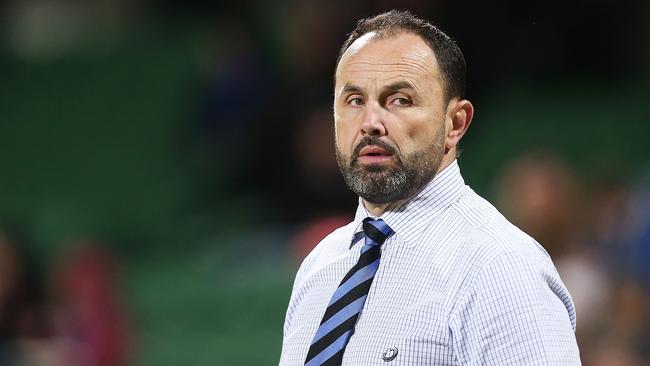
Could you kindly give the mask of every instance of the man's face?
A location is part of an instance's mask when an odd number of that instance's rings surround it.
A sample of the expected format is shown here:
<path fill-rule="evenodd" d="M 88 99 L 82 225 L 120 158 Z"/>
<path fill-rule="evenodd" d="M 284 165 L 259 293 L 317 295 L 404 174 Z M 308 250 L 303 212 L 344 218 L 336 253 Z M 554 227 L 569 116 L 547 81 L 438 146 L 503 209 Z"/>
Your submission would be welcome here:
<path fill-rule="evenodd" d="M 415 194 L 431 180 L 438 170 L 445 152 L 445 119 L 447 107 L 442 80 L 434 53 L 420 37 L 411 33 L 402 33 L 383 39 L 376 39 L 375 33 L 368 33 L 353 43 L 340 60 L 336 74 L 334 108 L 335 130 L 337 158 L 345 181 L 352 190 L 367 201 L 374 204 L 384 204 L 408 198 Z"/>

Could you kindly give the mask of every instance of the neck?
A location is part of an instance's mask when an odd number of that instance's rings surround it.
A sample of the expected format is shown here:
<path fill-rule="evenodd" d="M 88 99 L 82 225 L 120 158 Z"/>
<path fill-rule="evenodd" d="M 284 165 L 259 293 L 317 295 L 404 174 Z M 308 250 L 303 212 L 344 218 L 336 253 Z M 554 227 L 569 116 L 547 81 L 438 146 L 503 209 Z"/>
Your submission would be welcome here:
<path fill-rule="evenodd" d="M 389 202 L 391 203 L 377 204 L 371 203 L 367 201 L 364 199 L 362 199 L 364 206 L 372 216 L 377 217 L 379 217 L 391 207 L 393 207 L 401 201 Z"/>
<path fill-rule="evenodd" d="M 387 211 L 403 202 L 412 197 L 409 197 L 404 199 L 387 203 L 375 204 L 362 199 L 363 204 L 366 209 L 371 215 L 375 217 L 379 217 Z M 455 150 L 452 158 L 452 154 L 446 154 L 443 159 L 434 176 L 434 177 L 451 164 L 455 159 Z"/>

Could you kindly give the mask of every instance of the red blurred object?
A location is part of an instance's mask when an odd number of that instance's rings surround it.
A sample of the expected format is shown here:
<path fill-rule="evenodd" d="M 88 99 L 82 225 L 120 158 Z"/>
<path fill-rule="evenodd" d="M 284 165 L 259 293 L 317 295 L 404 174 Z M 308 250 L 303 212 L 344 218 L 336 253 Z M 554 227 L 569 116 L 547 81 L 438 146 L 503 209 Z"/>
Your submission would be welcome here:
<path fill-rule="evenodd" d="M 63 348 L 64 358 L 79 365 L 112 366 L 126 365 L 129 357 L 132 337 L 120 299 L 118 288 L 118 268 L 114 259 L 109 253 L 91 241 L 87 241 L 67 255 L 55 270 L 53 287 L 55 336 L 59 344 Z"/>
<path fill-rule="evenodd" d="M 291 241 L 290 246 L 293 259 L 296 263 L 300 263 L 318 243 L 334 230 L 349 223 L 351 220 L 348 216 L 341 215 L 337 216 L 330 216 L 313 220 L 304 225 L 303 228 L 298 231 Z"/>

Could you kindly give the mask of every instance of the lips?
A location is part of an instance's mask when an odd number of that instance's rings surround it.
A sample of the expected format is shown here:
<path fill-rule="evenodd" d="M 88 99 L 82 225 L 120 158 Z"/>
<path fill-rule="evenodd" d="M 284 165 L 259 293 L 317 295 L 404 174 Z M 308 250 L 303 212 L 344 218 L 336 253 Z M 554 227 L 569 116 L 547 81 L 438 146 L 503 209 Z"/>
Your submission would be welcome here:
<path fill-rule="evenodd" d="M 372 165 L 385 164 L 390 163 L 393 159 L 393 154 L 385 149 L 376 145 L 369 145 L 362 148 L 359 152 L 358 158 L 357 159 L 359 163 L 363 164 Z"/>
<path fill-rule="evenodd" d="M 361 149 L 359 156 L 390 156 L 393 154 L 391 154 L 384 149 L 378 146 L 372 145 L 371 146 L 367 146 Z"/>

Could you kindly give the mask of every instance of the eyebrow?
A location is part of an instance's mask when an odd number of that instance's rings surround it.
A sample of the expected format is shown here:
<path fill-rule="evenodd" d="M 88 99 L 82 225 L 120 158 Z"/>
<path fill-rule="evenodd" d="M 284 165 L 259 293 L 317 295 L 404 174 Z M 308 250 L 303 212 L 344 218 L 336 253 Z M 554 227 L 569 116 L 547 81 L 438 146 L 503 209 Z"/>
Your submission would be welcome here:
<path fill-rule="evenodd" d="M 342 94 L 345 93 L 361 93 L 362 91 L 362 89 L 361 88 L 357 86 L 352 84 L 346 83 L 343 88 L 342 90 Z"/>
<path fill-rule="evenodd" d="M 403 89 L 416 90 L 412 83 L 402 80 L 403 81 L 398 81 L 388 85 L 382 88 L 381 94 L 391 93 L 392 92 Z M 342 89 L 342 93 L 362 93 L 363 91 L 361 87 L 352 84 L 346 83 Z"/>
<path fill-rule="evenodd" d="M 398 81 L 394 83 L 390 84 L 383 88 L 383 92 L 385 93 L 387 92 L 391 92 L 403 89 L 416 90 L 415 86 L 411 83 L 407 81 L 403 80 L 402 81 Z"/>

